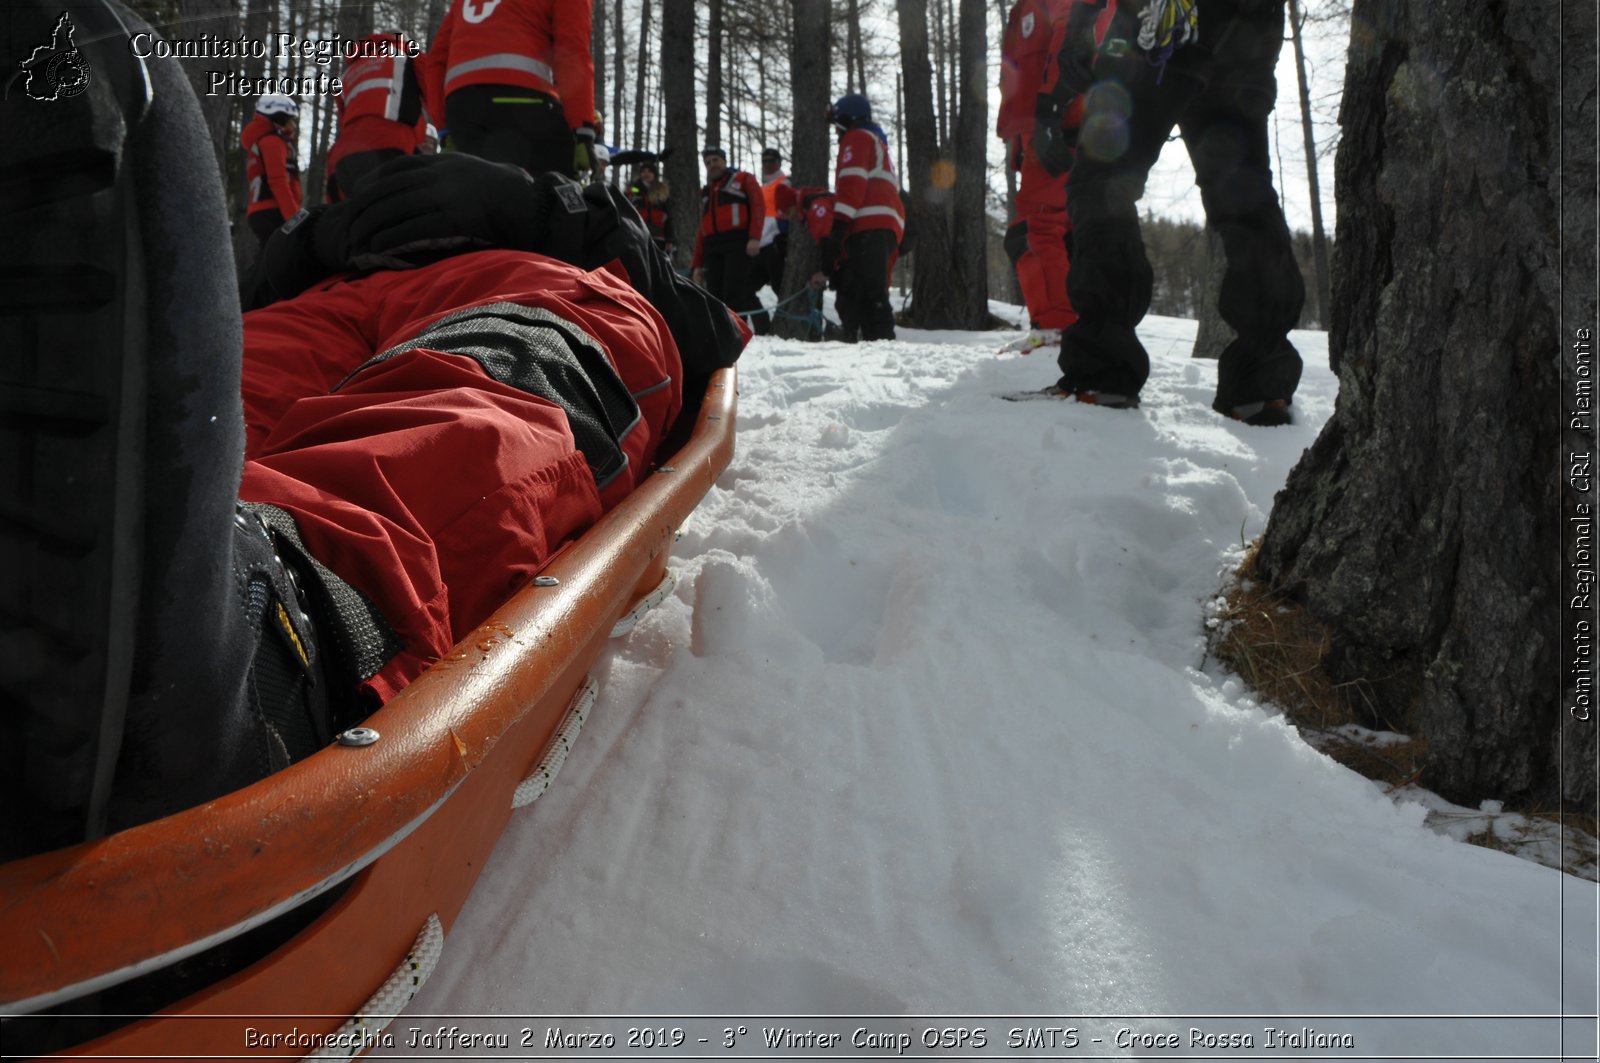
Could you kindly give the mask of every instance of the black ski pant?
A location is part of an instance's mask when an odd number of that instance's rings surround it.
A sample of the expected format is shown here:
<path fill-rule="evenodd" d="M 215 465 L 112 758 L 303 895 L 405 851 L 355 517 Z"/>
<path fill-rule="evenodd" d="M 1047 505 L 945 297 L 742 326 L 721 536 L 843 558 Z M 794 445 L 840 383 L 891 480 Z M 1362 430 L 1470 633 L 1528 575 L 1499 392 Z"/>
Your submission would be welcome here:
<path fill-rule="evenodd" d="M 534 175 L 552 171 L 575 177 L 574 158 L 575 140 L 559 101 L 542 92 L 518 86 L 481 84 L 464 86 L 449 93 L 445 103 L 449 148 L 493 161 L 514 164 Z"/>
<path fill-rule="evenodd" d="M 1120 59 L 1102 53 L 1090 93 L 1067 191 L 1074 250 L 1067 290 L 1080 319 L 1064 332 L 1059 362 L 1063 387 L 1137 396 L 1149 374 L 1149 359 L 1134 330 L 1149 308 L 1154 278 L 1139 231 L 1137 208 L 1149 170 L 1174 126 L 1179 130 L 1193 164 L 1208 224 L 1220 233 L 1227 254 L 1218 311 L 1238 335 L 1221 354 L 1214 407 L 1221 413 L 1254 401 L 1292 398 L 1300 377 L 1302 359 L 1286 338 L 1303 308 L 1305 291 L 1272 182 L 1266 121 L 1276 100 L 1275 69 L 1284 27 L 1284 0 L 1200 0 L 1201 41 L 1178 48 L 1162 74 L 1136 48 Z"/>
<path fill-rule="evenodd" d="M 702 247 L 702 265 L 705 271 L 706 289 L 733 310 L 744 316 L 756 333 L 763 335 L 771 333 L 771 320 L 756 294 L 760 283 L 759 259 L 746 253 L 748 237 L 744 231 L 709 236 Z"/>
<path fill-rule="evenodd" d="M 254 212 L 247 214 L 246 222 L 252 233 L 258 239 L 258 246 L 263 247 L 274 232 L 284 224 L 285 218 L 279 209 L 273 208 Z"/>
<path fill-rule="evenodd" d="M 845 241 L 845 259 L 836 276 L 837 291 L 835 305 L 843 329 L 845 341 L 895 339 L 895 323 L 889 300 L 889 276 L 897 250 L 896 234 L 886 229 L 875 229 L 851 235 Z"/>

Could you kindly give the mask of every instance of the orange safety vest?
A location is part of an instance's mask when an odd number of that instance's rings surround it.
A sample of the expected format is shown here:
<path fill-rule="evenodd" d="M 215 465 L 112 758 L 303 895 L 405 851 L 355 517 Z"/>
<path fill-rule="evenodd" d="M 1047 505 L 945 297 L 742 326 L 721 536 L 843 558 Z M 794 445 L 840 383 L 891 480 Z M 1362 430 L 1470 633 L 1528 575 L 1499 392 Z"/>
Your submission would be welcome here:
<path fill-rule="evenodd" d="M 765 204 L 760 184 L 752 174 L 728 168 L 717 182 L 707 184 L 701 190 L 701 221 L 697 236 L 693 266 L 701 266 L 703 245 L 706 238 L 731 233 L 742 233 L 748 239 L 760 240 L 765 218 Z"/>

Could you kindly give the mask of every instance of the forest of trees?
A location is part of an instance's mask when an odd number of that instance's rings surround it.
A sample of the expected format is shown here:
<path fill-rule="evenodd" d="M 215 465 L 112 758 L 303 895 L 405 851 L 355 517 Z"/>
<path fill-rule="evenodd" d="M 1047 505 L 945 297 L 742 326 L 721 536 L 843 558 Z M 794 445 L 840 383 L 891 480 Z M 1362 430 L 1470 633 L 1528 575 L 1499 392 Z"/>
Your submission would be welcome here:
<path fill-rule="evenodd" d="M 848 90 L 866 93 L 890 138 L 917 244 L 896 278 L 910 295 L 909 322 L 928 327 L 986 327 L 988 297 L 1020 303 L 1007 262 L 995 259 L 1014 193 L 1014 175 L 1004 171 L 992 132 L 999 45 L 1010 0 L 595 0 L 591 43 L 603 141 L 619 149 L 674 150 L 664 170 L 671 187 L 686 193 L 700 185 L 699 147 L 714 141 L 727 149 L 732 165 L 755 171 L 762 147 L 779 147 L 797 184 L 831 184 L 834 141 L 823 115 L 828 103 Z M 174 38 L 204 33 L 264 40 L 279 32 L 323 38 L 397 29 L 426 45 L 449 0 L 132 0 L 135 9 Z M 1151 256 L 1159 277 L 1154 313 L 1195 316 L 1204 242 L 1193 203 L 1181 219 L 1156 219 L 1150 227 Z M 237 218 L 242 218 L 243 162 L 237 138 L 253 103 L 252 98 L 204 94 L 203 77 L 214 62 L 188 61 L 183 66 L 197 85 Z M 1280 108 L 1286 130 L 1302 119 L 1306 153 L 1323 158 L 1334 148 L 1329 101 L 1338 94 L 1313 61 L 1297 99 L 1285 89 Z M 331 96 L 302 97 L 303 182 L 309 205 L 320 198 L 327 150 L 338 130 Z M 1302 325 L 1320 326 L 1328 255 L 1318 241 L 1321 212 L 1313 212 L 1314 231 L 1303 235 L 1303 265 L 1312 294 Z M 1328 39 L 1342 34 L 1350 0 L 1295 0 L 1291 15 Z M 340 71 L 297 56 L 272 56 L 240 65 L 244 76 L 299 77 Z M 811 271 L 813 251 L 802 234 L 783 290 L 797 291 Z M 693 232 L 696 221 L 693 195 L 674 196 L 676 231 Z M 253 240 L 235 238 L 241 267 L 254 252 Z M 689 241 L 683 240 L 678 254 L 686 266 Z"/>

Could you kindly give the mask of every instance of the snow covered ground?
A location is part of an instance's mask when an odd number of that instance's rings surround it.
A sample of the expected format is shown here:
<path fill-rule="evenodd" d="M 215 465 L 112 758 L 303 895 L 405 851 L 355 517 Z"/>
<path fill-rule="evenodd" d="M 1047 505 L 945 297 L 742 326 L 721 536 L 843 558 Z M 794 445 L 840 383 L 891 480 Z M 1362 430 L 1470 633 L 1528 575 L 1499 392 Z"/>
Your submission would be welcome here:
<path fill-rule="evenodd" d="M 674 550 L 678 587 L 597 668 L 601 697 L 554 787 L 507 831 L 448 941 L 438 970 L 393 1028 L 403 1036 L 416 1028 L 592 1031 L 684 1026 L 692 1049 L 706 1059 L 765 1055 L 762 1028 L 842 1032 L 781 1053 L 820 1059 L 891 1056 L 1309 1058 L 1595 1058 L 1596 886 L 1427 829 L 1422 804 L 1396 799 L 1315 751 L 1204 655 L 1204 605 L 1263 522 L 1288 470 L 1331 413 L 1336 390 L 1322 332 L 1293 336 L 1308 361 L 1293 428 L 1256 430 L 1210 412 L 1214 365 L 1189 359 L 1195 323 L 1152 317 L 1142 328 L 1155 368 L 1137 413 L 995 397 L 1055 380 L 1054 354 L 995 357 L 1010 334 L 902 332 L 899 341 L 848 346 L 756 339 L 741 361 L 737 456 Z M 1047 1053 L 1016 1048 L 1011 1030 L 1078 1029 Z M 1251 1037 L 1250 1047 L 1196 1045 L 1189 1030 Z M 959 1046 L 921 1039 L 944 1026 L 983 1027 Z M 734 1030 L 735 1046 L 697 1044 L 697 1029 Z"/>

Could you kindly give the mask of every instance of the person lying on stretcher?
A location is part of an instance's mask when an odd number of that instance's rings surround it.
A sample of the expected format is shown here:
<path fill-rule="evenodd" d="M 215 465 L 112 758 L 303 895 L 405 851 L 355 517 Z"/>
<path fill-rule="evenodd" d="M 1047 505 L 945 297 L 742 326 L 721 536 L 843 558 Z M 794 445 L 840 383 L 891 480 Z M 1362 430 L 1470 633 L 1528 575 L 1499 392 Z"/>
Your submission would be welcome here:
<path fill-rule="evenodd" d="M 52 156 L 99 165 L 91 146 L 111 135 L 123 196 L 86 178 L 83 197 L 67 196 L 15 252 L 24 265 L 55 255 L 75 256 L 122 280 L 110 305 L 74 317 L 79 346 L 94 349 L 75 381 L 128 429 L 107 442 L 139 475 L 117 482 L 103 452 L 36 471 L 41 497 L 59 491 L 83 500 L 66 531 L 77 540 L 111 544 L 126 575 L 121 592 L 85 596 L 45 622 L 78 625 L 64 636 L 90 646 L 79 667 L 52 672 L 0 709 L 8 859 L 124 828 L 201 803 L 305 757 L 408 684 L 642 480 L 688 422 L 712 372 L 736 360 L 750 333 L 720 303 L 673 272 L 630 205 L 612 190 L 459 155 L 401 158 L 372 174 L 346 202 L 300 214 L 270 239 L 241 302 L 233 288 L 221 186 L 191 92 L 172 62 L 146 62 L 147 99 L 127 94 L 125 40 L 90 55 L 102 76 L 80 99 L 22 110 L 18 118 Z M 0 319 L 0 348 L 49 343 L 56 321 L 47 307 Z M 42 597 L 26 572 L 1 606 L 14 613 Z M 68 6 L 82 28 L 110 5 L 74 2 Z M 50 553 L 42 540 L 19 546 L 22 562 Z M 4 486 L 6 507 L 31 505 Z"/>

